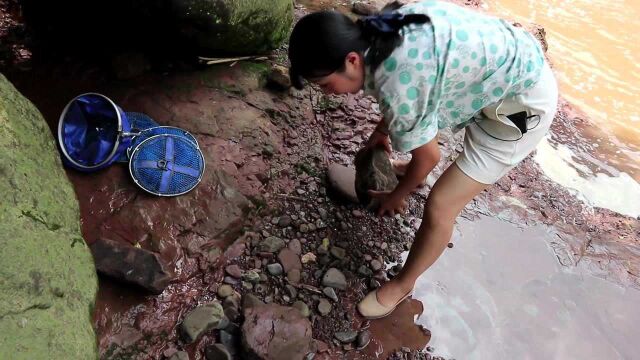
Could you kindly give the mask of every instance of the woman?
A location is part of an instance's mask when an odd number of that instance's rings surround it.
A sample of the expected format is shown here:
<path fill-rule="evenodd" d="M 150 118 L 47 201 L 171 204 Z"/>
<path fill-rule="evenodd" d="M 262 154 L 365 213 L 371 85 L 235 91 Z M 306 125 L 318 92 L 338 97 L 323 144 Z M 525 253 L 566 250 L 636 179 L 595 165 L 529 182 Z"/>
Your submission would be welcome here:
<path fill-rule="evenodd" d="M 395 151 L 412 153 L 411 161 L 401 166 L 405 174 L 392 192 L 372 192 L 372 196 L 380 198 L 379 216 L 404 211 L 406 196 L 422 182 L 441 159 L 436 136 L 440 128 L 465 129 L 464 150 L 435 183 L 425 204 L 424 217 L 403 269 L 396 277 L 368 295 L 357 305 L 361 315 L 370 319 L 383 317 L 391 313 L 400 302 L 410 295 L 417 278 L 438 259 L 450 239 L 456 218 L 460 212 L 474 197 L 499 179 L 531 153 L 547 132 L 555 115 L 557 103 L 557 84 L 537 41 L 523 29 L 514 27 L 505 21 L 441 1 L 424 1 L 400 7 L 393 11 L 354 22 L 344 15 L 334 12 L 322 12 L 310 14 L 300 20 L 292 32 L 289 49 L 290 74 L 295 87 L 302 88 L 304 79 L 320 86 L 327 94 L 358 93 L 361 89 L 377 98 L 384 118 L 369 139 L 368 146 L 391 145 Z"/>

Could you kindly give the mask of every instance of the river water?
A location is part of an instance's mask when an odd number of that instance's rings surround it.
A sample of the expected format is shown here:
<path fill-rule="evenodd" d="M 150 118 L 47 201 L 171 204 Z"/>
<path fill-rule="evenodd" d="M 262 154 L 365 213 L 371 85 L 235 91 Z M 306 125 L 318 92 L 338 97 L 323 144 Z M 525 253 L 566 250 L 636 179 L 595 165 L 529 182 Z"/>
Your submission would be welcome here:
<path fill-rule="evenodd" d="M 640 27 L 640 2 L 633 0 L 553 0 L 535 1 L 513 0 L 486 0 L 484 8 L 489 12 L 498 16 L 524 23 L 536 23 L 544 26 L 549 47 L 548 53 L 559 81 L 561 95 L 587 116 L 593 126 L 582 131 L 589 134 L 578 146 L 571 147 L 554 140 L 552 136 L 539 147 L 536 159 L 549 177 L 564 186 L 570 188 L 591 205 L 607 208 L 629 216 L 640 216 L 640 117 L 640 42 L 635 39 L 636 32 Z"/>

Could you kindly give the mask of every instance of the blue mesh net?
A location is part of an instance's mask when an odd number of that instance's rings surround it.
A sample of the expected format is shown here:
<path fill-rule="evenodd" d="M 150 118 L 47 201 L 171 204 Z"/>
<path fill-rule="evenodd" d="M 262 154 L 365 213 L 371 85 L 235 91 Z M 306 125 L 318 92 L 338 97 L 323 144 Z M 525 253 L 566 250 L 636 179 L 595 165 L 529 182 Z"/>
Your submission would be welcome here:
<path fill-rule="evenodd" d="M 200 182 L 204 169 L 204 158 L 198 146 L 186 138 L 171 134 L 162 134 L 147 138 L 138 145 L 131 155 L 130 172 L 136 183 L 145 190 L 155 195 L 172 196 L 183 194 L 191 190 Z"/>

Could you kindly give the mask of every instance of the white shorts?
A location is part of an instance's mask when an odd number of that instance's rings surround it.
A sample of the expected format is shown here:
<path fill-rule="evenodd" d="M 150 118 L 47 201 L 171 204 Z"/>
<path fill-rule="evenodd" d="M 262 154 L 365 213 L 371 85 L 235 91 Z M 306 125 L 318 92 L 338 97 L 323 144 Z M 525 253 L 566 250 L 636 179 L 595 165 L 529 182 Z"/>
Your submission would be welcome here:
<path fill-rule="evenodd" d="M 550 67 L 545 63 L 540 78 L 536 85 L 524 94 L 504 100 L 486 108 L 479 115 L 479 121 L 470 125 L 465 128 L 464 149 L 456 160 L 457 166 L 467 175 L 480 183 L 493 184 L 513 168 L 533 151 L 549 130 L 557 109 L 558 95 L 557 83 Z M 524 111 L 530 116 L 527 125 L 528 131 L 524 134 L 505 116 Z"/>

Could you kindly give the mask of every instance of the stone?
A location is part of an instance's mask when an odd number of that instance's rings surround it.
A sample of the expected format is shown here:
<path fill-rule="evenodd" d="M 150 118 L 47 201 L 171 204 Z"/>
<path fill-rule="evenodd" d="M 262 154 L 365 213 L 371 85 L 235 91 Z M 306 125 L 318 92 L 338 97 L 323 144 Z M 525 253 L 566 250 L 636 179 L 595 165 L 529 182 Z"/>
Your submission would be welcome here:
<path fill-rule="evenodd" d="M 354 183 L 356 177 L 356 173 L 355 169 L 346 167 L 346 166 L 334 163 L 328 165 L 328 173 L 329 183 L 332 189 L 339 195 L 350 202 L 357 203 L 359 202 Z"/>
<path fill-rule="evenodd" d="M 209 330 L 216 328 L 217 329 L 222 329 L 228 324 L 228 320 L 226 319 L 222 305 L 217 301 L 213 301 L 213 302 L 199 306 L 187 314 L 180 325 L 180 332 L 183 339 L 186 343 L 193 343 L 202 335 Z"/>
<path fill-rule="evenodd" d="M 235 265 L 230 265 L 225 268 L 226 273 L 235 278 L 241 278 L 242 276 L 242 271 L 239 266 L 234 264 Z"/>
<path fill-rule="evenodd" d="M 382 263 L 379 261 L 375 259 L 372 259 L 370 263 L 371 269 L 374 271 L 378 271 L 382 269 Z"/>
<path fill-rule="evenodd" d="M 232 322 L 238 322 L 240 319 L 240 315 L 239 310 L 233 307 L 226 307 L 228 308 L 224 308 L 224 313 L 227 318 L 228 319 Z"/>
<path fill-rule="evenodd" d="M 241 330 L 239 326 L 232 324 L 233 326 L 232 328 L 221 330 L 219 334 L 220 343 L 226 347 L 227 351 L 231 354 L 232 358 L 240 358 L 241 344 L 240 338 L 241 334 Z"/>
<path fill-rule="evenodd" d="M 328 301 L 324 299 L 320 299 L 318 306 L 318 310 L 321 315 L 324 316 L 328 315 L 331 311 L 332 310 L 332 306 Z"/>
<path fill-rule="evenodd" d="M 260 280 L 260 276 L 256 271 L 252 270 L 250 270 L 243 274 L 242 277 L 243 280 L 248 282 L 254 284 L 258 283 Z"/>
<path fill-rule="evenodd" d="M 289 75 L 289 69 L 283 66 L 275 65 L 274 64 L 267 77 L 267 86 L 275 90 L 281 91 L 285 91 L 291 88 L 292 84 Z"/>
<path fill-rule="evenodd" d="M 310 321 L 299 311 L 291 311 L 293 308 L 272 304 L 251 307 L 245 314 L 245 320 L 242 326 L 242 342 L 249 359 L 303 359 L 306 354 L 312 352 L 312 327 Z"/>
<path fill-rule="evenodd" d="M 285 289 L 288 295 L 291 299 L 295 299 L 297 296 L 297 291 L 295 287 L 291 285 L 287 284 L 285 287 Z"/>
<path fill-rule="evenodd" d="M 335 288 L 333 289 L 345 290 L 347 286 L 346 277 L 342 272 L 335 268 L 330 268 L 324 275 L 321 283 L 325 286 Z"/>
<path fill-rule="evenodd" d="M 220 286 L 219 286 L 217 290 L 217 294 L 219 297 L 224 299 L 232 295 L 234 291 L 232 287 L 230 285 L 224 284 Z"/>
<path fill-rule="evenodd" d="M 238 280 L 234 278 L 229 276 L 225 276 L 223 280 L 224 283 L 227 284 L 232 285 L 236 285 L 238 282 Z"/>
<path fill-rule="evenodd" d="M 282 218 L 281 216 L 277 222 L 278 226 L 283 227 L 287 227 L 292 223 L 292 219 L 290 216 L 286 215 L 282 216 Z"/>
<path fill-rule="evenodd" d="M 346 250 L 342 248 L 336 246 L 332 246 L 330 252 L 332 255 L 338 259 L 342 260 L 343 259 L 346 257 Z"/>
<path fill-rule="evenodd" d="M 232 356 L 228 350 L 227 350 L 226 346 L 220 343 L 216 343 L 205 348 L 205 356 L 207 360 L 233 360 Z"/>
<path fill-rule="evenodd" d="M 316 255 L 310 252 L 302 256 L 301 261 L 304 265 L 305 264 L 316 261 Z"/>
<path fill-rule="evenodd" d="M 347 331 L 343 332 L 335 332 L 334 337 L 344 344 L 346 344 L 351 343 L 357 339 L 358 333 L 357 331 Z"/>
<path fill-rule="evenodd" d="M 364 330 L 358 334 L 356 342 L 357 349 L 361 349 L 365 347 L 370 343 L 371 337 L 371 332 L 368 330 Z"/>
<path fill-rule="evenodd" d="M 301 277 L 301 273 L 299 269 L 294 269 L 287 273 L 287 278 L 291 284 L 298 284 L 300 281 Z"/>
<path fill-rule="evenodd" d="M 187 352 L 183 351 L 178 351 L 169 357 L 168 360 L 189 360 L 189 356 Z"/>
<path fill-rule="evenodd" d="M 95 265 L 98 272 L 121 281 L 139 286 L 155 294 L 160 294 L 168 286 L 171 279 L 168 272 L 164 268 L 159 256 L 149 251 L 126 244 L 106 239 L 99 239 L 91 245 L 91 251 L 94 257 Z"/>
<path fill-rule="evenodd" d="M 373 276 L 373 273 L 371 269 L 370 269 L 365 265 L 361 265 L 358 270 L 358 273 L 364 276 L 368 277 Z"/>
<path fill-rule="evenodd" d="M 309 232 L 309 225 L 307 224 L 301 224 L 299 227 L 299 231 L 304 234 L 305 233 Z"/>
<path fill-rule="evenodd" d="M 296 254 L 299 255 L 301 255 L 302 251 L 302 247 L 301 243 L 298 239 L 294 239 L 289 242 L 288 247 L 290 249 Z"/>
<path fill-rule="evenodd" d="M 356 172 L 355 185 L 357 196 L 361 204 L 370 209 L 375 209 L 379 205 L 377 200 L 371 199 L 368 193 L 369 190 L 382 191 L 392 191 L 397 186 L 398 182 L 396 175 L 389 159 L 389 155 L 383 147 L 379 146 L 374 148 L 364 148 L 358 151 L 355 160 Z"/>
<path fill-rule="evenodd" d="M 357 218 L 363 217 L 365 215 L 359 210 L 356 209 L 352 211 L 352 215 Z"/>
<path fill-rule="evenodd" d="M 297 301 L 291 306 L 294 308 L 300 311 L 301 314 L 305 317 L 309 317 L 310 313 L 310 310 L 307 304 L 301 301 Z"/>
<path fill-rule="evenodd" d="M 318 208 L 319 215 L 322 220 L 327 220 L 328 216 L 328 213 L 326 209 L 320 208 L 319 210 Z"/>
<path fill-rule="evenodd" d="M 264 302 L 263 302 L 257 297 L 253 294 L 250 293 L 246 294 L 242 297 L 242 309 L 245 314 L 247 310 L 256 306 L 264 305 Z"/>
<path fill-rule="evenodd" d="M 285 272 L 289 273 L 291 270 L 295 269 L 302 270 L 302 265 L 299 256 L 295 252 L 288 248 L 283 248 L 278 255 L 278 258 Z"/>
<path fill-rule="evenodd" d="M 337 294 L 336 294 L 334 289 L 330 287 L 326 287 L 323 289 L 323 293 L 328 297 L 335 302 L 338 302 L 339 300 Z"/>
<path fill-rule="evenodd" d="M 274 236 L 270 236 L 265 239 L 260 243 L 258 247 L 259 251 L 264 252 L 271 253 L 275 253 L 279 251 L 286 246 L 285 241 L 280 238 Z"/>
<path fill-rule="evenodd" d="M 388 243 L 384 242 L 383 241 L 380 245 L 380 247 L 382 250 L 386 250 L 388 247 Z"/>
<path fill-rule="evenodd" d="M 275 263 L 267 265 L 267 269 L 270 274 L 274 276 L 277 276 L 282 274 L 283 272 L 283 268 L 281 264 L 277 263 Z"/>
<path fill-rule="evenodd" d="M 223 300 L 223 308 L 227 308 L 232 307 L 238 310 L 241 300 L 240 294 L 239 294 L 235 292 L 233 294 L 227 297 Z"/>

